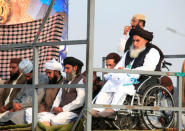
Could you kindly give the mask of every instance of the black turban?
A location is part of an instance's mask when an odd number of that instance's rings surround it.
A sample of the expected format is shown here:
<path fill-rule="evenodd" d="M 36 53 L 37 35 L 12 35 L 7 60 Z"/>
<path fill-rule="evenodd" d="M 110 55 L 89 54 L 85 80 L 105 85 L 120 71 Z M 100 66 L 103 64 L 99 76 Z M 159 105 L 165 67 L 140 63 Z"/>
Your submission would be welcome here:
<path fill-rule="evenodd" d="M 137 35 L 149 41 L 149 42 L 152 41 L 153 37 L 153 32 L 150 32 L 146 30 L 139 28 L 135 29 L 132 29 L 130 32 L 131 37 L 132 36 Z"/>
<path fill-rule="evenodd" d="M 74 66 L 78 66 L 80 69 L 83 65 L 83 62 L 78 59 L 77 59 L 73 57 L 66 57 L 64 60 L 64 66 L 67 64 Z"/>

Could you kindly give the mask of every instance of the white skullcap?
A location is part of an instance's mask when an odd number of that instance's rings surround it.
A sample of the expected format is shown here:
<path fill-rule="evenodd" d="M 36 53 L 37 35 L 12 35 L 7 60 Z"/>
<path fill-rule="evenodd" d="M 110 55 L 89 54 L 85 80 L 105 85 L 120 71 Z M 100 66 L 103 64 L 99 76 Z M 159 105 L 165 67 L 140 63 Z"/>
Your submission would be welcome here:
<path fill-rule="evenodd" d="M 63 69 L 62 65 L 60 64 L 62 63 L 60 63 L 54 59 L 51 60 L 45 63 L 45 69 L 54 70 L 62 71 Z"/>
<path fill-rule="evenodd" d="M 19 64 L 19 68 L 22 72 L 24 74 L 30 73 L 33 69 L 33 65 L 31 61 L 29 59 L 26 59 L 22 60 Z"/>
<path fill-rule="evenodd" d="M 145 16 L 142 14 L 136 14 L 132 17 L 134 17 L 139 20 L 144 20 L 145 22 Z"/>

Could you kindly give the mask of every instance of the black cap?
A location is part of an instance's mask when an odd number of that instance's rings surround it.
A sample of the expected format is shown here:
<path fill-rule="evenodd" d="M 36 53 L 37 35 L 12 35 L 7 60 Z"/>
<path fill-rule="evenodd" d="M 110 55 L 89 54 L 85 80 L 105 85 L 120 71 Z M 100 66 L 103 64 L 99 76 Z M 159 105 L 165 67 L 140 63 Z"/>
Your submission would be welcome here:
<path fill-rule="evenodd" d="M 130 32 L 131 37 L 132 36 L 137 35 L 149 41 L 149 42 L 152 41 L 153 37 L 153 32 L 150 32 L 146 30 L 139 28 L 135 29 L 132 29 Z"/>
<path fill-rule="evenodd" d="M 73 57 L 66 57 L 64 60 L 64 66 L 67 64 L 74 66 L 78 66 L 80 69 L 83 65 L 83 62 L 78 59 L 77 59 Z"/>

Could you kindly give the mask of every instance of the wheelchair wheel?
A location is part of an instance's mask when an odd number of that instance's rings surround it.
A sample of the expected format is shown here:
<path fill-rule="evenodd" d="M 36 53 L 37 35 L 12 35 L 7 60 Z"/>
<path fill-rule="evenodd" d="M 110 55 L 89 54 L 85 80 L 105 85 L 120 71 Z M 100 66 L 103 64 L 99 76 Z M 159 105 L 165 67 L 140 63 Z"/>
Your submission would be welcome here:
<path fill-rule="evenodd" d="M 174 107 L 174 100 L 172 94 L 163 86 L 159 85 L 155 85 L 146 90 L 142 98 L 141 104 L 144 106 L 150 106 L 167 107 Z M 142 118 L 146 126 L 150 129 L 160 129 L 172 127 L 174 123 L 175 112 L 173 111 L 163 111 L 145 110 L 141 110 Z"/>
<path fill-rule="evenodd" d="M 125 129 L 129 129 L 130 130 L 134 129 L 137 125 L 138 121 L 139 123 L 139 118 L 135 116 L 128 115 L 124 115 L 121 114 L 117 115 L 116 119 L 113 121 L 114 126 L 118 129 L 120 130 Z"/>

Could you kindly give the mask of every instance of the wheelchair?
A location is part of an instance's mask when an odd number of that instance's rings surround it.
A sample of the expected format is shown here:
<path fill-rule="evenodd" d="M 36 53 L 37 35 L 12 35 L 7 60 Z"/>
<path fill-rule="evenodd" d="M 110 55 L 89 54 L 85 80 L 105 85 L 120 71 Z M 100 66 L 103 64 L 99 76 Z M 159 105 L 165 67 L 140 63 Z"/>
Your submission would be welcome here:
<path fill-rule="evenodd" d="M 127 96 L 123 104 L 123 105 L 140 106 L 151 106 L 155 109 L 156 107 L 156 110 L 136 110 L 138 109 L 131 110 L 125 109 L 121 109 L 117 111 L 113 121 L 112 122 L 114 126 L 118 129 L 147 129 L 152 129 L 150 130 L 157 129 L 162 129 L 167 128 L 174 127 L 175 123 L 175 112 L 173 111 L 165 111 L 161 110 L 161 111 L 157 110 L 157 107 L 174 107 L 175 105 L 172 93 L 165 87 L 161 84 L 161 78 L 167 76 L 141 76 L 140 79 L 142 81 L 140 85 L 135 85 L 136 89 L 136 95 L 132 96 L 127 95 Z"/>
<path fill-rule="evenodd" d="M 158 107 L 175 107 L 174 99 L 173 97 L 173 93 L 168 90 L 164 85 L 161 80 L 165 77 L 170 78 L 166 76 L 155 76 L 141 75 L 138 81 L 141 83 L 135 84 L 136 93 L 133 96 L 127 95 L 125 101 L 124 99 L 123 105 L 134 106 L 150 106 L 154 109 L 156 109 L 157 110 L 152 110 L 124 109 L 120 109 L 115 112 L 115 115 L 104 118 L 93 118 L 93 122 L 92 125 L 93 129 L 118 129 L 120 130 L 125 129 L 129 130 L 136 129 L 152 129 L 150 130 L 157 129 L 161 129 L 173 127 L 175 126 L 175 113 L 174 111 L 170 111 L 158 110 L 157 106 Z M 169 70 L 167 66 L 165 65 L 172 65 L 169 63 L 164 61 L 161 68 L 165 68 Z"/>
<path fill-rule="evenodd" d="M 121 109 L 115 113 L 117 114 L 116 115 L 113 121 L 113 123 L 117 129 L 134 129 L 139 125 L 141 125 L 145 127 L 143 128 L 154 129 L 160 129 L 172 127 L 174 126 L 175 112 L 171 111 L 165 111 L 145 110 L 129 110 Z M 173 107 L 175 106 L 173 97 L 171 93 L 165 87 L 160 84 L 160 80 L 161 78 L 159 75 L 158 77 L 154 76 L 155 77 L 150 77 L 145 80 L 137 89 L 136 94 L 133 96 L 128 96 L 127 94 L 127 97 L 123 104 L 124 105 L 146 106 L 159 107 Z"/>

